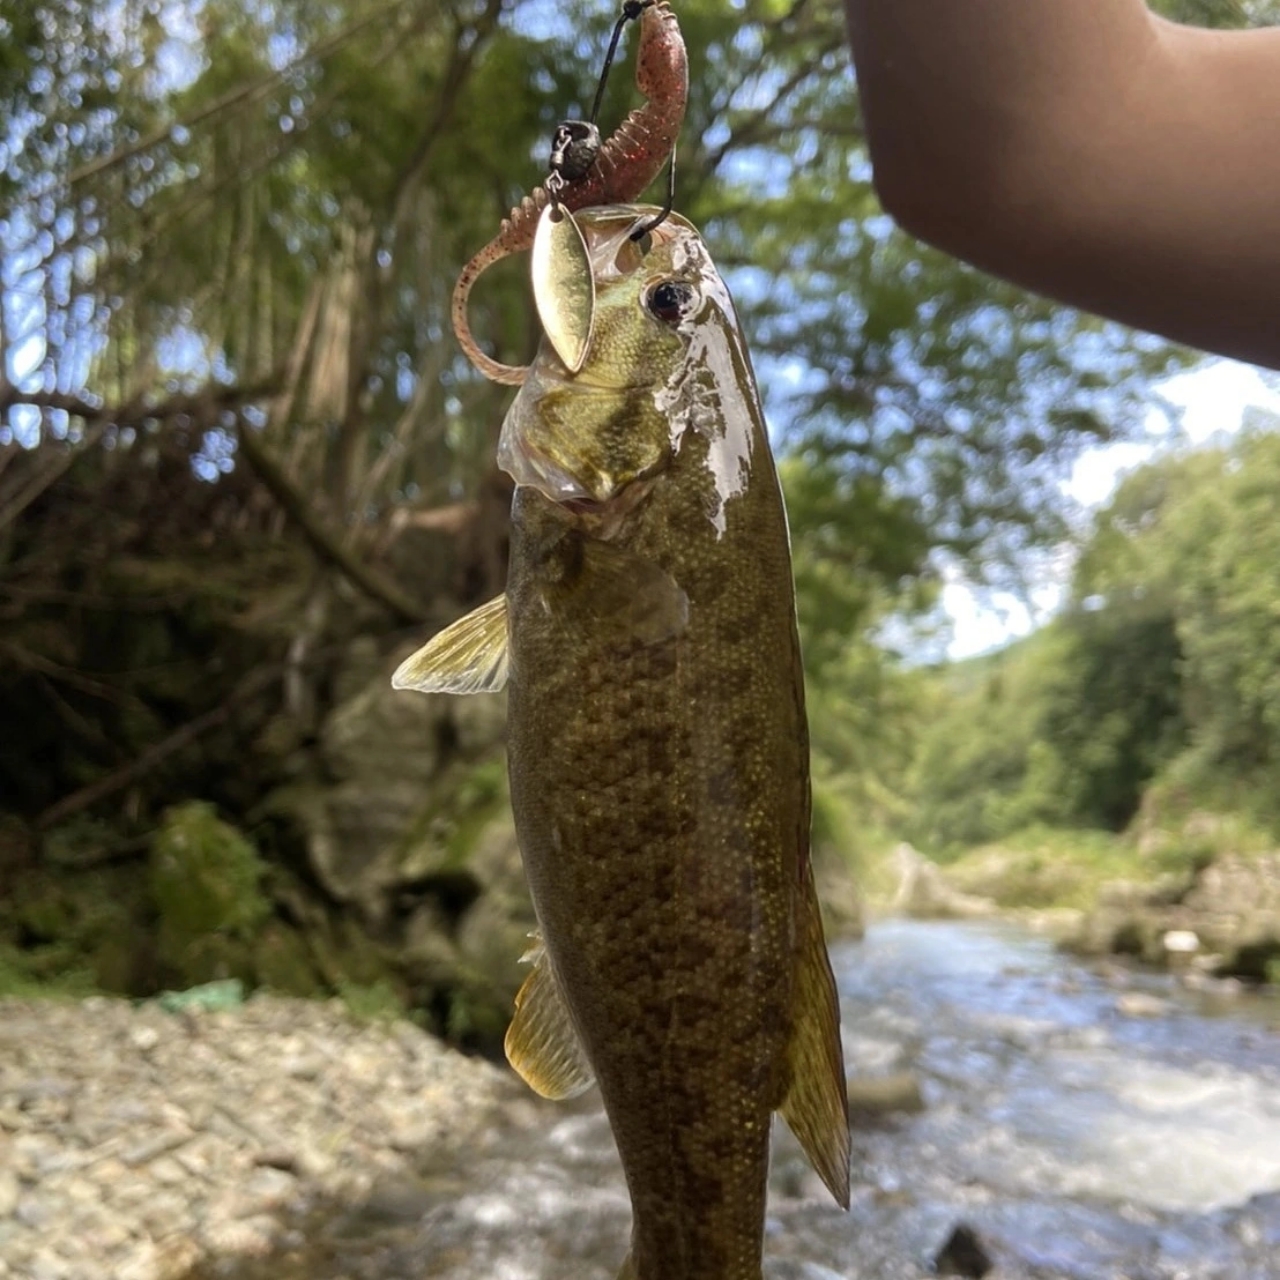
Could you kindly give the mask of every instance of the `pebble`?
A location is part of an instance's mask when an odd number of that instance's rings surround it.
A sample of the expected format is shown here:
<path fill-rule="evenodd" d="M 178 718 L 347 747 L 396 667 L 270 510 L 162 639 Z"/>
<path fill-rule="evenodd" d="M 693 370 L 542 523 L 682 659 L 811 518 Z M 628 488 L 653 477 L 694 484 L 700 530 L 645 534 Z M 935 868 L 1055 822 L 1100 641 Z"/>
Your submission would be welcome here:
<path fill-rule="evenodd" d="M 511 1093 L 510 1077 L 487 1064 L 462 1057 L 410 1023 L 361 1024 L 340 1005 L 263 996 L 234 1011 L 174 1014 L 100 997 L 75 1003 L 0 999 L 0 1280 L 176 1280 L 202 1261 L 218 1257 L 263 1257 L 289 1238 L 291 1216 L 325 1197 L 364 1207 L 374 1187 L 376 1208 L 413 1218 L 429 1203 L 419 1190 L 416 1170 L 445 1144 L 470 1142 Z"/>
<path fill-rule="evenodd" d="M 882 1116 L 896 1113 L 915 1114 L 924 1111 L 926 1106 L 918 1078 L 913 1071 L 903 1071 L 891 1075 L 876 1077 L 850 1077 L 846 1083 L 850 1112 L 863 1116 Z"/>
<path fill-rule="evenodd" d="M 1128 1017 L 1162 1017 L 1172 1010 L 1172 1002 L 1162 997 L 1139 991 L 1127 991 L 1116 997 L 1115 1006 L 1119 1013 Z"/>
<path fill-rule="evenodd" d="M 19 1182 L 15 1173 L 11 1170 L 0 1169 L 0 1219 L 8 1218 L 15 1212 L 19 1199 Z"/>

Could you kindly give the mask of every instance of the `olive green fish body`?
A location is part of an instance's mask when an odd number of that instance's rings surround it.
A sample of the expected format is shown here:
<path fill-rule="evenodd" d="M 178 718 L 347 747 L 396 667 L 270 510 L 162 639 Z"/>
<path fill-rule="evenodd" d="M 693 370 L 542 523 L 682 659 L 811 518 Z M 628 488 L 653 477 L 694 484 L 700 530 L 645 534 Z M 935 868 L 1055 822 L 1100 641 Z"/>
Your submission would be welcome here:
<path fill-rule="evenodd" d="M 687 1280 L 757 1280 L 770 1118 L 782 1100 L 794 970 L 794 907 L 807 828 L 806 745 L 790 600 L 786 535 L 777 501 L 752 495 L 726 513 L 732 537 L 712 539 L 699 489 L 705 473 L 692 448 L 682 453 L 612 547 L 667 571 L 688 596 L 688 630 L 660 640 L 592 626 L 590 598 L 601 590 L 581 552 L 585 535 L 535 490 L 517 491 L 508 600 L 511 640 L 509 765 L 518 832 L 545 944 L 602 1090 L 629 1183 L 635 1212 L 634 1259 L 639 1276 Z"/>
<path fill-rule="evenodd" d="M 695 231 L 676 215 L 639 249 L 625 239 L 643 210 L 617 206 L 578 214 L 595 290 L 582 325 L 571 326 L 582 368 L 575 375 L 546 342 L 505 423 L 500 459 L 516 479 L 507 603 L 462 638 L 467 672 L 501 670 L 509 689 L 509 768 L 515 821 L 543 940 L 507 1040 L 512 1063 L 547 1096 L 567 1096 L 598 1080 L 626 1176 L 634 1213 L 631 1254 L 622 1275 L 640 1280 L 760 1280 L 771 1112 L 782 1109 L 837 1199 L 848 1204 L 848 1142 L 836 1000 L 810 876 L 808 746 L 785 514 L 748 361 L 728 295 Z M 399 682 L 437 689 L 446 633 L 398 672 Z M 436 675 L 401 678 L 415 661 Z"/>

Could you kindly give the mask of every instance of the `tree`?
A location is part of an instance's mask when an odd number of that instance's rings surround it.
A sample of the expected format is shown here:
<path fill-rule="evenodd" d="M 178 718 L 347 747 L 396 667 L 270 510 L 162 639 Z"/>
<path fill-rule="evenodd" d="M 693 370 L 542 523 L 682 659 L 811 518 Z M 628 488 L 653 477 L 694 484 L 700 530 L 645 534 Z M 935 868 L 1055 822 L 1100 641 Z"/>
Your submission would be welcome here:
<path fill-rule="evenodd" d="M 1005 652 L 950 672 L 935 720 L 922 734 L 913 772 L 916 834 L 934 848 L 998 838 L 1032 822 L 1121 830 L 1132 820 L 1150 787 L 1174 778 L 1189 803 L 1241 805 L 1273 823 L 1280 752 L 1280 534 L 1280 421 L 1256 421 L 1231 442 L 1158 458 L 1125 478 L 1083 542 L 1066 610 L 1039 632 Z"/>
<path fill-rule="evenodd" d="M 247 469 L 253 479 L 221 518 L 243 535 L 279 540 L 286 525 L 304 539 L 315 563 L 292 617 L 291 655 L 316 651 L 330 627 L 348 625 L 350 592 L 368 601 L 384 628 L 446 615 L 500 588 L 505 540 L 493 453 L 506 393 L 472 374 L 448 333 L 447 300 L 460 267 L 540 171 L 555 121 L 587 110 L 611 14 L 597 5 L 486 0 L 345 0 L 326 6 L 209 0 L 195 17 L 152 0 L 36 2 L 5 33 L 0 89 L 6 155 L 0 403 L 0 530 L 10 529 L 71 467 L 86 486 L 128 472 L 173 478 L 155 459 L 186 456 L 192 486 Z M 694 71 L 676 202 L 701 225 L 738 298 L 789 483 L 810 679 L 840 693 L 844 708 L 897 705 L 875 667 L 877 626 L 930 600 L 939 551 L 962 556 L 991 577 L 1014 572 L 1022 550 L 1061 532 L 1064 504 L 1055 482 L 1082 446 L 1135 430 L 1148 380 L 1184 360 L 1184 355 L 997 285 L 894 232 L 875 204 L 837 0 L 691 0 L 679 9 Z M 488 275 L 475 298 L 475 327 L 504 359 L 527 359 L 536 337 L 520 266 Z M 465 573 L 406 573 L 396 554 L 406 531 L 430 527 L 473 546 Z M 17 612 L 34 628 L 50 598 L 27 540 L 23 570 L 4 566 Z M 877 719 L 818 733 L 843 771 L 864 766 Z M 602 115 L 606 130 L 635 99 L 626 64 L 612 76 Z M 81 577 L 96 571 L 80 546 L 65 548 Z"/>

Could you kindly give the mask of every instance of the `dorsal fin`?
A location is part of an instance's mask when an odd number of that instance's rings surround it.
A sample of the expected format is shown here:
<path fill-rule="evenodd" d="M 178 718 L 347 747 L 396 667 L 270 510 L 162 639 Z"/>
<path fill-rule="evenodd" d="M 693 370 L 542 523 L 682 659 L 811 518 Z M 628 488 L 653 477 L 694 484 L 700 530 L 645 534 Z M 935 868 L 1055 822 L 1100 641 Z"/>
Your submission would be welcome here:
<path fill-rule="evenodd" d="M 508 673 L 508 633 L 505 595 L 498 597 L 456 621 L 435 636 L 400 665 L 392 677 L 392 687 L 432 693 L 468 694 L 499 691 L 506 685 Z"/>
<path fill-rule="evenodd" d="M 545 950 L 538 939 L 524 958 L 535 966 L 516 996 L 516 1013 L 505 1037 L 504 1046 L 510 1064 L 534 1091 L 547 1099 L 562 1100 L 578 1096 L 594 1083 L 594 1073 L 579 1039 Z"/>
<path fill-rule="evenodd" d="M 840 1206 L 848 1209 L 850 1193 L 850 1141 L 847 1092 L 840 1035 L 838 995 L 824 940 L 820 911 L 810 873 L 801 891 L 797 914 L 797 965 L 794 1000 L 794 1023 L 786 1057 L 790 1083 L 780 1111 L 803 1147 L 811 1163 Z"/>

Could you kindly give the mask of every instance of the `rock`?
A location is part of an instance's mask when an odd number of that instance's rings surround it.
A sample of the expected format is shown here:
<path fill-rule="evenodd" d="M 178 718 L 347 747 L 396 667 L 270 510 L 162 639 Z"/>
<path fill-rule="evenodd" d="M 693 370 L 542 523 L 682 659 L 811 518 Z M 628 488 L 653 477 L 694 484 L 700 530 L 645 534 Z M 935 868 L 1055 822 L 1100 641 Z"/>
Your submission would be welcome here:
<path fill-rule="evenodd" d="M 0 999 L 0 1116 L 20 1116 L 22 1127 L 0 1132 L 0 1276 L 176 1280 L 199 1265 L 225 1267 L 237 1257 L 262 1256 L 278 1249 L 296 1212 L 312 1203 L 377 1201 L 385 1221 L 412 1222 L 425 1203 L 415 1170 L 423 1152 L 404 1148 L 410 1129 L 434 1158 L 451 1167 L 462 1145 L 473 1145 L 492 1129 L 492 1114 L 511 1087 L 505 1073 L 452 1052 L 410 1023 L 359 1025 L 338 1002 L 317 1003 L 258 996 L 235 1008 L 187 1019 L 160 1015 L 154 1006 L 99 999 L 72 1004 Z M 290 1065 L 305 1060 L 326 1064 L 321 1072 L 290 1072 Z"/>
<path fill-rule="evenodd" d="M 219 819 L 212 805 L 192 801 L 169 810 L 151 843 L 149 869 L 151 893 L 159 916 L 158 937 L 159 959 L 169 972 L 170 985 L 186 986 L 251 973 L 250 943 L 272 910 L 260 884 L 266 868 L 255 850 L 235 828 Z"/>
<path fill-rule="evenodd" d="M 18 1178 L 11 1169 L 0 1169 L 0 1219 L 7 1218 L 13 1215 L 18 1204 L 20 1191 Z"/>
<path fill-rule="evenodd" d="M 966 1277 L 979 1280 L 990 1272 L 995 1264 L 975 1229 L 961 1221 L 953 1229 L 947 1240 L 938 1251 L 933 1260 L 934 1269 L 938 1274 Z"/>
<path fill-rule="evenodd" d="M 478 760 L 502 741 L 505 725 L 505 697 L 481 694 L 466 699 L 393 690 L 389 679 L 399 659 L 413 650 L 406 650 L 361 671 L 363 680 L 339 687 L 340 700 L 322 726 L 320 752 L 324 773 L 309 791 L 305 786 L 276 797 L 299 817 L 308 835 L 310 862 L 317 875 L 335 900 L 360 904 L 370 916 L 377 916 L 383 895 L 399 880 L 413 879 L 429 868 L 412 864 L 423 838 L 449 843 L 451 817 L 447 810 L 456 799 L 464 809 L 474 808 L 474 797 L 466 795 L 470 774 L 479 768 L 488 768 L 494 784 L 484 799 L 497 798 L 505 770 L 501 760 Z"/>
<path fill-rule="evenodd" d="M 1128 954 L 1148 964 L 1181 968 L 1190 964 L 1201 972 L 1237 976 L 1251 982 L 1266 981 L 1280 961 L 1280 853 L 1248 858 L 1228 853 L 1202 866 L 1189 881 L 1186 876 L 1166 876 L 1149 886 L 1129 881 L 1108 883 L 1100 895 L 1098 907 L 1089 913 L 1064 945 L 1083 954 Z"/>
<path fill-rule="evenodd" d="M 903 1071 L 891 1075 L 874 1077 L 849 1077 L 846 1082 L 848 1099 L 851 1115 L 861 1118 L 883 1116 L 893 1114 L 917 1114 L 924 1111 L 926 1105 L 917 1075 L 910 1071 Z"/>
<path fill-rule="evenodd" d="M 418 1220 L 436 1200 L 435 1192 L 425 1183 L 414 1177 L 401 1176 L 378 1178 L 358 1212 L 363 1220 L 370 1223 L 411 1222 Z"/>
<path fill-rule="evenodd" d="M 996 905 L 990 900 L 963 893 L 949 884 L 938 866 L 918 853 L 910 844 L 903 842 L 896 847 L 892 856 L 893 865 L 899 877 L 899 884 L 890 905 L 890 911 L 920 919 L 943 918 L 970 918 L 994 914 Z"/>
<path fill-rule="evenodd" d="M 1115 1004 L 1116 1010 L 1124 1016 L 1148 1018 L 1164 1016 L 1172 1010 L 1172 1004 L 1164 998 L 1140 991 L 1122 992 L 1116 999 Z"/>
<path fill-rule="evenodd" d="M 144 1025 L 130 1029 L 129 1037 L 130 1042 L 135 1049 L 144 1054 L 149 1053 L 159 1042 L 160 1036 L 158 1031 L 152 1026 Z"/>
<path fill-rule="evenodd" d="M 1200 949 L 1200 940 L 1198 936 L 1193 930 L 1185 929 L 1168 930 L 1162 937 L 1161 942 L 1166 954 L 1172 957 L 1183 957 L 1193 955 Z"/>

